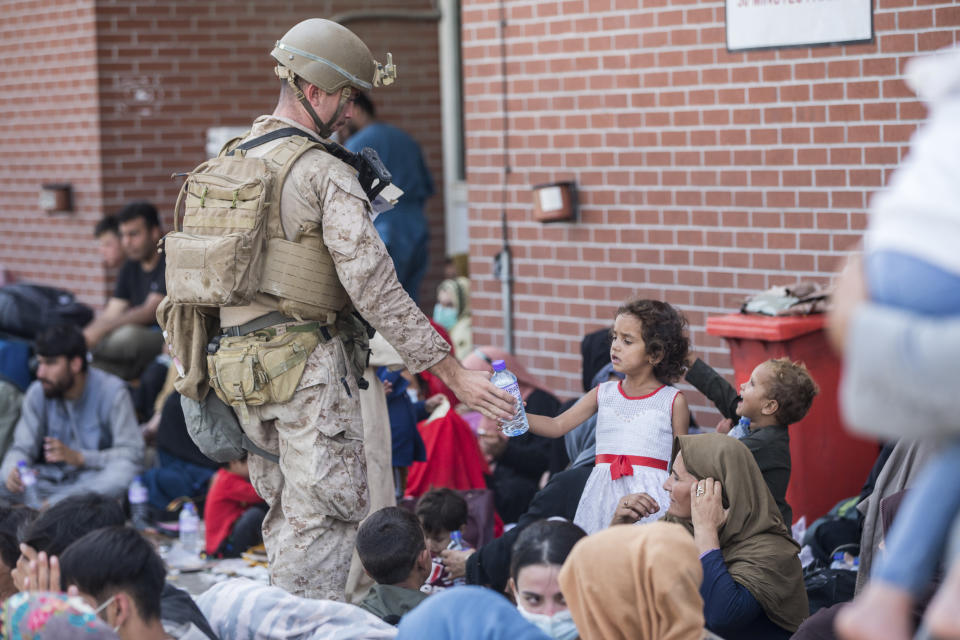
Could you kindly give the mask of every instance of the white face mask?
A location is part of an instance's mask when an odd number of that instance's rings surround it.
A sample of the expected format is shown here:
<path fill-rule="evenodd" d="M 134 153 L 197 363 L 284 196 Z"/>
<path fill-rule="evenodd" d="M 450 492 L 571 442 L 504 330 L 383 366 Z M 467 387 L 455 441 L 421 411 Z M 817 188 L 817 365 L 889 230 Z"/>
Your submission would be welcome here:
<path fill-rule="evenodd" d="M 528 621 L 555 640 L 575 640 L 580 637 L 572 617 L 571 612 L 567 609 L 550 616 L 528 612 L 518 603 L 517 608 L 521 615 Z"/>

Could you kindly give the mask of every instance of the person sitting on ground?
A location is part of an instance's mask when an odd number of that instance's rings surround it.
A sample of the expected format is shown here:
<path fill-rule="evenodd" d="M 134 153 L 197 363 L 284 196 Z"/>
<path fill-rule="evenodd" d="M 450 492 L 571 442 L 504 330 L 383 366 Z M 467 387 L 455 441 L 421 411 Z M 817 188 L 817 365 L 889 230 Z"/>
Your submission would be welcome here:
<path fill-rule="evenodd" d="M 145 202 L 133 202 L 124 207 L 117 215 L 123 249 L 127 258 L 118 275 L 116 287 L 103 312 L 83 330 L 88 348 L 93 352 L 94 365 L 127 380 L 136 379 L 161 351 L 164 342 L 156 320 L 157 307 L 166 294 L 164 256 L 158 252 L 157 246 L 162 234 L 157 210 L 152 204 Z"/>
<path fill-rule="evenodd" d="M 212 557 L 231 558 L 238 557 L 250 548 L 262 543 L 262 524 L 268 508 L 250 482 L 247 458 L 245 454 L 242 459 L 230 461 L 215 474 L 206 498 L 204 513 L 206 532 L 205 546 L 207 555 Z"/>
<path fill-rule="evenodd" d="M 24 592 L 15 595 L 3 604 L 1 637 L 10 640 L 75 640 L 80 637 L 84 640 L 118 640 L 118 634 L 98 617 L 98 612 L 79 597 L 57 592 Z"/>
<path fill-rule="evenodd" d="M 432 596 L 402 619 L 398 627 L 397 640 L 421 640 L 425 638 L 432 640 L 551 640 L 548 636 L 531 623 L 525 620 L 506 598 L 488 589 L 474 586 L 459 586 Z"/>
<path fill-rule="evenodd" d="M 200 498 L 206 494 L 211 480 L 220 465 L 208 458 L 201 452 L 188 433 L 179 392 L 175 391 L 168 395 L 160 412 L 155 435 L 156 455 L 154 466 L 143 473 L 142 479 L 148 490 L 150 507 L 157 512 L 164 512 L 169 504 L 178 498 Z"/>
<path fill-rule="evenodd" d="M 560 571 L 559 583 L 582 640 L 631 640 L 637 638 L 648 640 L 700 640 L 717 637 L 704 628 L 703 601 L 699 592 L 703 574 L 694 542 L 679 525 L 658 522 L 642 527 L 615 526 L 590 536 L 575 546 Z"/>
<path fill-rule="evenodd" d="M 15 585 L 20 590 L 61 590 L 59 579 L 51 579 L 60 567 L 59 557 L 75 542 L 89 533 L 108 527 L 122 527 L 126 517 L 118 501 L 95 494 L 83 494 L 69 497 L 53 506 L 19 531 L 20 551 L 16 569 L 12 573 Z M 163 619 L 180 625 L 191 623 L 201 629 L 210 640 L 218 640 L 189 594 L 167 583 L 162 587 L 161 606 Z M 47 576 L 48 582 L 37 581 L 37 576 L 42 573 Z M 32 575 L 34 579 L 29 585 L 27 578 Z"/>
<path fill-rule="evenodd" d="M 579 635 L 558 581 L 559 572 L 575 544 L 585 537 L 586 533 L 578 526 L 564 520 L 543 520 L 530 525 L 519 536 L 513 549 L 508 588 L 514 599 L 521 615 L 555 640 L 575 640 Z"/>
<path fill-rule="evenodd" d="M 5 481 L 5 487 L 0 487 L 0 496 L 19 504 L 25 498 L 17 463 L 23 462 L 36 470 L 38 499 L 52 504 L 72 494 L 90 491 L 117 498 L 123 495 L 143 463 L 144 443 L 127 388 L 123 381 L 108 373 L 88 367 L 86 357 L 87 351 L 83 336 L 75 326 L 65 324 L 51 327 L 39 335 L 36 342 L 36 351 L 39 364 L 36 381 L 31 384 L 24 397 L 22 412 L 14 432 L 14 441 L 4 457 L 0 472 Z"/>
<path fill-rule="evenodd" d="M 505 523 L 515 523 L 527 509 L 534 495 L 538 490 L 545 472 L 555 473 L 564 469 L 568 463 L 562 440 L 554 441 L 531 432 L 511 438 L 505 436 L 494 421 L 484 417 L 480 419 L 477 430 L 480 446 L 493 468 L 488 484 L 494 492 L 496 510 Z M 560 401 L 548 391 L 545 384 L 529 373 L 516 357 L 499 348 L 485 346 L 474 349 L 462 362 L 465 368 L 492 372 L 492 362 L 503 359 L 507 368 L 517 377 L 519 389 L 528 413 L 554 417 L 560 412 Z"/>
<path fill-rule="evenodd" d="M 23 398 L 23 394 L 20 387 L 11 380 L 0 374 L 0 460 L 4 456 L 12 443 L 15 427 L 19 419 Z"/>
<path fill-rule="evenodd" d="M 750 449 L 788 527 L 793 523 L 793 514 L 786 497 L 791 471 L 791 458 L 789 444 L 789 426 L 801 420 L 807 414 L 819 389 L 802 362 L 792 362 L 787 358 L 770 359 L 757 365 L 738 393 L 730 383 L 702 360 L 691 355 L 687 361 L 689 366 L 685 379 L 715 404 L 725 419 L 716 430 L 721 433 L 729 433 L 735 418 L 746 418 L 750 420 L 749 433 L 741 436 L 740 440 Z"/>
<path fill-rule="evenodd" d="M 424 585 L 424 591 L 430 593 L 442 590 L 466 582 L 461 578 L 453 578 L 442 562 L 441 553 L 451 545 L 451 533 L 457 532 L 462 535 L 468 520 L 468 504 L 461 494 L 454 490 L 446 488 L 431 489 L 421 497 L 416 506 L 416 513 L 426 537 L 426 545 L 432 557 L 432 569 Z"/>
<path fill-rule="evenodd" d="M 701 434 L 675 438 L 670 473 L 664 487 L 670 494 L 670 505 L 663 520 L 683 525 L 693 536 L 703 569 L 704 580 L 701 589 L 706 627 L 728 640 L 789 638 L 810 612 L 799 557 L 799 545 L 793 540 L 749 450 L 738 440 L 722 434 Z M 635 493 L 622 499 L 611 524 L 634 523 L 646 510 L 634 501 L 650 497 Z"/>
<path fill-rule="evenodd" d="M 94 236 L 98 243 L 98 250 L 103 266 L 110 271 L 118 269 L 126 259 L 121 243 L 119 223 L 116 215 L 107 215 L 97 222 L 94 228 Z"/>
<path fill-rule="evenodd" d="M 454 279 L 443 280 L 438 286 L 437 293 L 437 301 L 434 308 L 432 319 L 446 330 L 451 339 L 456 357 L 462 361 L 468 357 L 473 350 L 472 327 L 472 319 L 470 304 L 470 280 L 465 277 L 458 277 Z"/>
<path fill-rule="evenodd" d="M 359 606 L 387 622 L 396 625 L 403 616 L 428 596 L 419 590 L 430 575 L 432 566 L 430 551 L 426 547 L 423 530 L 416 516 L 400 507 L 386 507 L 372 514 L 360 524 L 357 535 L 356 548 L 365 571 L 376 583 Z"/>
<path fill-rule="evenodd" d="M 19 529 L 35 517 L 35 512 L 27 507 L 19 506 L 0 506 L 0 603 L 19 591 L 11 576 L 20 555 L 18 533 Z"/>
<path fill-rule="evenodd" d="M 166 570 L 164 563 L 151 544 L 134 529 L 121 526 L 115 526 L 92 531 L 71 544 L 59 559 L 60 577 L 63 591 L 74 586 L 82 598 L 99 611 L 110 626 L 116 629 L 121 640 L 159 640 L 167 638 L 178 638 L 186 640 L 205 640 L 217 637 L 209 630 L 202 630 L 191 622 L 175 622 L 162 616 L 162 595 L 164 591 Z"/>
<path fill-rule="evenodd" d="M 357 606 L 336 601 L 306 598 L 293 595 L 278 587 L 265 585 L 249 579 L 236 578 L 215 584 L 197 598 L 199 606 L 222 638 L 232 640 L 343 640 L 350 638 L 361 638 L 365 640 L 385 640 L 396 637 L 397 629 Z"/>

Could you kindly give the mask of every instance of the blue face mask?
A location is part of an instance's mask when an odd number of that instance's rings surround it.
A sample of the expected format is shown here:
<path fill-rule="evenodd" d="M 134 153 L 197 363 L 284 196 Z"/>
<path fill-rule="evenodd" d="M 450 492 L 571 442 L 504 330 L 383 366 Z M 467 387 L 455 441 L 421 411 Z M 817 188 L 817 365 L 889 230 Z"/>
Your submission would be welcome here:
<path fill-rule="evenodd" d="M 517 607 L 522 617 L 533 624 L 546 634 L 555 640 L 574 640 L 578 638 L 579 634 L 569 609 L 558 612 L 552 616 L 548 616 L 543 614 L 537 614 L 526 611 L 519 603 Z"/>
<path fill-rule="evenodd" d="M 433 316 L 433 320 L 438 324 L 448 330 L 452 329 L 456 323 L 458 314 L 456 309 L 452 307 L 446 307 L 438 303 L 434 306 Z"/>

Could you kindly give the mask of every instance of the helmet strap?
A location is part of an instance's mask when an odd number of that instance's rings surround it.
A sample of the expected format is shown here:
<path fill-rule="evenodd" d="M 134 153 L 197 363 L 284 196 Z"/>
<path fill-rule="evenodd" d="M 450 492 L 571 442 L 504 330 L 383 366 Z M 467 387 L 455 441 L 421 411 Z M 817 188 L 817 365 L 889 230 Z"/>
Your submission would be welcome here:
<path fill-rule="evenodd" d="M 295 75 L 291 73 L 286 76 L 287 82 L 293 91 L 295 97 L 304 108 L 313 121 L 316 127 L 318 132 L 322 138 L 328 138 L 333 134 L 332 126 L 338 120 L 344 109 L 349 99 L 351 92 L 348 87 L 341 91 L 338 107 L 330 119 L 326 122 L 322 121 L 307 99 L 295 80 Z"/>

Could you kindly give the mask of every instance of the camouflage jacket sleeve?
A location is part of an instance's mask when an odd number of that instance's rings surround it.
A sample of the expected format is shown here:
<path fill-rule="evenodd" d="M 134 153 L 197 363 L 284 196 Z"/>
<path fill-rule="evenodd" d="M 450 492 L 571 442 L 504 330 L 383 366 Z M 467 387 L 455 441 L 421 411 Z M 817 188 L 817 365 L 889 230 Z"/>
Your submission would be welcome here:
<path fill-rule="evenodd" d="M 450 350 L 449 346 L 432 327 L 426 317 L 403 289 L 398 281 L 393 263 L 373 224 L 369 211 L 369 204 L 357 180 L 344 171 L 333 170 L 322 176 L 315 176 L 317 191 L 321 204 L 324 241 L 330 252 L 341 282 L 356 308 L 370 324 L 374 326 L 399 353 L 410 371 L 416 373 L 429 368 L 443 359 Z"/>

